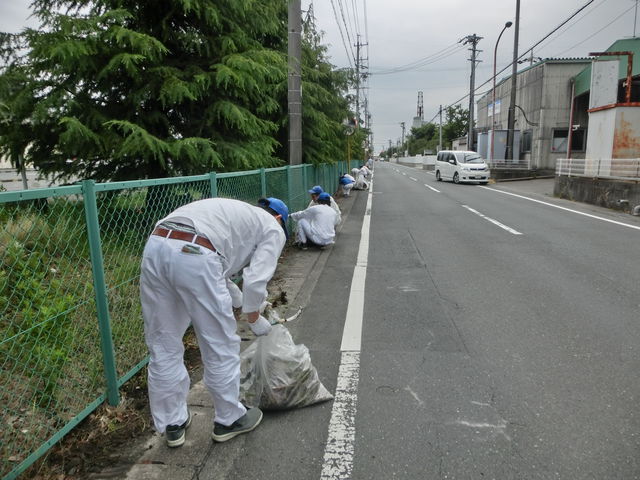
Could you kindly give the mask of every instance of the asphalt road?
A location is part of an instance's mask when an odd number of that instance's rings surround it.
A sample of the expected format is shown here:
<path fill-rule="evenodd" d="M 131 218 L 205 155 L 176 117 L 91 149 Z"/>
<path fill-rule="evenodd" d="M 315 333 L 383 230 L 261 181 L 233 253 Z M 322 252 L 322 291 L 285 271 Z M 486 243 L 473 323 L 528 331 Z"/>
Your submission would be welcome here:
<path fill-rule="evenodd" d="M 350 475 L 336 478 L 371 479 L 493 479 L 640 479 L 640 421 L 638 413 L 640 350 L 640 259 L 638 252 L 640 225 L 637 219 L 608 211 L 530 195 L 513 196 L 507 186 L 485 187 L 437 182 L 429 172 L 388 164 L 376 164 L 373 192 L 358 384 L 353 400 L 354 423 Z M 333 402 L 304 409 L 267 415 L 262 426 L 244 439 L 217 446 L 198 478 L 287 479 L 319 479 L 322 475 Z M 334 392 L 341 360 L 340 346 L 367 196 L 361 193 L 355 200 L 351 214 L 329 256 L 300 322 L 291 327 L 296 341 L 307 345 L 324 384 Z"/>

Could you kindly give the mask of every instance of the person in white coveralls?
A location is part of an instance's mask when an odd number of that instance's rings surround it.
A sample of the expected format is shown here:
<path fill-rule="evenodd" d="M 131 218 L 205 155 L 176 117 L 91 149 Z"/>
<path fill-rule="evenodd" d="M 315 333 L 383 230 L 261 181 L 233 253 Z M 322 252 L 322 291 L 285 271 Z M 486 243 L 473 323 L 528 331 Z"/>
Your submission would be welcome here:
<path fill-rule="evenodd" d="M 319 185 L 317 185 L 308 191 L 310 195 L 311 199 L 308 207 L 314 206 L 319 204 L 318 200 L 318 196 L 324 192 L 323 188 Z M 331 195 L 329 194 L 331 208 L 336 212 L 337 217 L 336 222 L 337 226 L 341 221 L 341 211 L 337 203 Z"/>
<path fill-rule="evenodd" d="M 291 218 L 297 221 L 298 225 L 297 234 L 297 240 L 298 244 L 302 249 L 306 249 L 310 243 L 320 247 L 335 243 L 335 229 L 337 218 L 335 211 L 330 207 L 330 195 L 325 192 L 319 194 L 317 199 L 318 205 L 314 205 L 304 210 L 297 212 L 291 214 Z"/>
<path fill-rule="evenodd" d="M 145 246 L 141 268 L 140 290 L 146 343 L 149 349 L 148 384 L 151 413 L 156 431 L 166 434 L 167 445 L 175 448 L 185 443 L 186 430 L 192 421 L 187 405 L 190 379 L 183 360 L 184 351 L 183 336 L 189 325 L 193 325 L 201 353 L 204 367 L 204 382 L 213 397 L 215 413 L 212 437 L 216 442 L 223 442 L 254 429 L 262 420 L 262 412 L 257 408 L 247 409 L 239 400 L 240 368 L 240 339 L 236 332 L 237 326 L 231 303 L 240 304 L 252 331 L 257 335 L 269 334 L 271 323 L 260 315 L 260 307 L 266 299 L 266 286 L 276 270 L 277 262 L 286 241 L 287 206 L 277 198 L 261 199 L 258 207 L 238 200 L 213 198 L 201 200 L 182 206 L 157 223 Z M 234 303 L 229 290 L 229 278 L 243 269 L 243 292 L 234 291 Z"/>

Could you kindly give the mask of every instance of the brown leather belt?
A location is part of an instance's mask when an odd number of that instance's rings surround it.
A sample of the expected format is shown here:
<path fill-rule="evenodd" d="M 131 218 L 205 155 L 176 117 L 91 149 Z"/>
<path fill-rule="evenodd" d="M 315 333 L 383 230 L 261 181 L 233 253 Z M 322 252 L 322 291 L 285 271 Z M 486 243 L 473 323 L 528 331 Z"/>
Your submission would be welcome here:
<path fill-rule="evenodd" d="M 182 231 L 165 229 L 166 228 L 158 227 L 151 234 L 159 236 L 166 238 L 177 239 L 197 244 L 213 251 L 217 253 L 216 249 L 210 241 L 206 237 Z"/>

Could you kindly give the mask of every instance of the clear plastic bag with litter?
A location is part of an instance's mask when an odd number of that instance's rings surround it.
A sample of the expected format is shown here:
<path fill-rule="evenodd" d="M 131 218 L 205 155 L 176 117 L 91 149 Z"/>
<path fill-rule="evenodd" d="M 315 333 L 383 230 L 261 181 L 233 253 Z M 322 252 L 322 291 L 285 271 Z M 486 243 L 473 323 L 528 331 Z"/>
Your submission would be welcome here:
<path fill-rule="evenodd" d="M 268 335 L 259 337 L 241 354 L 241 374 L 240 397 L 244 404 L 250 407 L 257 407 L 267 410 L 281 410 L 303 407 L 333 399 L 333 395 L 322 385 L 315 368 L 312 364 L 308 348 L 302 344 L 296 346 L 286 326 L 276 323 Z"/>

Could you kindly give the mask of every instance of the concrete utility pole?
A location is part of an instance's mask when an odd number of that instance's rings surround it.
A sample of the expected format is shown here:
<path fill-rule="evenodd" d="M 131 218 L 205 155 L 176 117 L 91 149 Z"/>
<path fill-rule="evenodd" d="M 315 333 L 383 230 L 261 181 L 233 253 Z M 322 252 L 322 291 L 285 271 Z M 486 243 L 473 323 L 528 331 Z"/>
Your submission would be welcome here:
<path fill-rule="evenodd" d="M 405 122 L 401 122 L 400 124 L 402 129 L 401 146 L 403 149 L 403 153 L 404 151 L 405 133 Z"/>
<path fill-rule="evenodd" d="M 519 29 L 520 5 L 520 0 L 516 0 L 516 11 L 515 20 L 514 43 L 511 82 L 510 103 L 508 113 L 508 124 L 506 152 L 505 158 L 509 160 L 514 159 L 514 138 L 515 134 L 514 130 L 515 126 L 515 108 L 516 100 L 518 53 Z"/>
<path fill-rule="evenodd" d="M 363 46 L 367 46 L 367 44 L 360 43 L 360 36 L 358 33 L 357 38 L 357 42 L 354 46 L 356 47 L 356 116 L 358 125 L 355 127 L 358 128 L 360 123 L 360 83 L 362 74 L 361 71 L 361 61 L 362 61 L 360 53 Z"/>
<path fill-rule="evenodd" d="M 477 53 L 483 50 L 477 50 L 477 43 L 484 37 L 480 37 L 475 34 L 470 35 L 461 40 L 463 45 L 470 44 L 471 58 L 469 59 L 471 62 L 470 88 L 469 101 L 469 121 L 467 139 L 467 150 L 473 150 L 474 142 L 474 101 L 475 79 L 475 72 L 476 66 L 480 61 L 476 60 Z"/>
<path fill-rule="evenodd" d="M 288 103 L 289 125 L 289 165 L 298 165 L 302 163 L 302 141 L 301 137 L 302 131 L 301 90 L 301 32 L 302 28 L 301 7 L 301 0 L 289 0 L 288 9 Z"/>
<path fill-rule="evenodd" d="M 442 142 L 442 126 L 443 122 L 442 121 L 442 105 L 440 105 L 439 114 L 439 140 L 438 151 L 442 150 L 443 147 Z"/>

